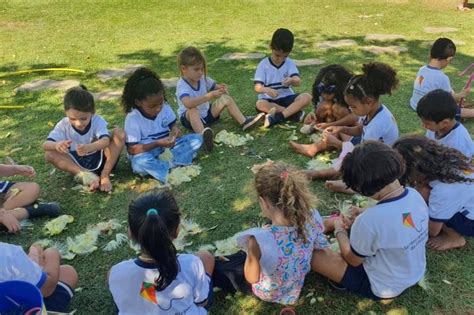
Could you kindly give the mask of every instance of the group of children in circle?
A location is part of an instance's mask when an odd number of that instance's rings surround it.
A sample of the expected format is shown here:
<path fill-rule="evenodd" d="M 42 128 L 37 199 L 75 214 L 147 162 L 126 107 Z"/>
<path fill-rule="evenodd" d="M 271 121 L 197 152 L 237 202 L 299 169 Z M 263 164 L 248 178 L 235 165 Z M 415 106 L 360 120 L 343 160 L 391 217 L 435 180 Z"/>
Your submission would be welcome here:
<path fill-rule="evenodd" d="M 414 84 L 412 104 L 427 131 L 426 136 L 411 135 L 400 138 L 396 121 L 388 107 L 380 102 L 380 96 L 392 93 L 398 84 L 396 71 L 387 64 L 373 62 L 363 65 L 361 74 L 355 75 L 340 65 L 330 65 L 321 69 L 313 85 L 313 93 L 296 94 L 291 87 L 300 85 L 301 81 L 296 65 L 288 56 L 293 46 L 293 35 L 288 29 L 278 29 L 273 35 L 270 47 L 273 53 L 259 63 L 254 77 L 255 90 L 259 95 L 254 116 L 244 116 L 228 92 L 227 85 L 217 83 L 207 75 L 205 58 L 195 47 L 184 48 L 177 58 L 181 76 L 177 84 L 178 117 L 168 104 L 165 89 L 158 75 L 146 67 L 136 70 L 126 82 L 121 101 L 126 115 L 124 131 L 118 128 L 109 133 L 106 121 L 95 113 L 93 97 L 83 86 L 69 90 L 64 99 L 65 117 L 55 127 L 43 145 L 47 161 L 59 169 L 75 175 L 85 171 L 95 173 L 88 182 L 91 190 L 111 191 L 110 175 L 117 162 L 121 151 L 125 145 L 134 172 L 165 182 L 170 168 L 191 164 L 200 148 L 211 151 L 213 146 L 213 132 L 210 127 L 225 109 L 244 131 L 261 123 L 270 128 L 289 119 L 304 123 L 302 133 L 322 132 L 321 141 L 309 144 L 289 143 L 295 152 L 311 157 L 321 151 L 334 148 L 342 151 L 329 169 L 302 172 L 282 162 L 266 162 L 255 169 L 255 188 L 262 213 L 272 223 L 239 233 L 236 240 L 243 250 L 228 256 L 215 258 L 211 253 L 178 254 L 172 242 L 177 236 L 181 213 L 177 202 L 169 190 L 145 193 L 130 204 L 128 218 L 131 237 L 141 246 L 141 255 L 113 266 L 108 275 L 109 288 L 120 314 L 149 313 L 177 313 L 204 314 L 212 302 L 213 286 L 232 292 L 238 291 L 251 292 L 261 300 L 283 304 L 297 303 L 307 273 L 312 270 L 328 278 L 334 287 L 351 291 L 374 300 L 395 298 L 419 281 L 426 272 L 426 242 L 432 249 L 443 250 L 465 246 L 465 236 L 474 236 L 474 169 L 471 163 L 474 146 L 468 131 L 457 119 L 471 115 L 470 109 L 460 109 L 455 99 L 467 96 L 468 88 L 455 94 L 441 69 L 447 66 L 454 56 L 456 48 L 451 40 L 441 37 L 432 45 L 430 63 L 420 69 Z M 322 217 L 313 207 L 315 201 L 306 181 L 323 178 L 336 179 L 325 183 L 329 189 L 371 197 L 379 203 L 366 209 L 351 208 L 352 216 Z M 341 253 L 330 251 L 326 235 L 333 232 Z M 170 162 L 158 159 L 166 147 L 173 153 Z M 177 117 L 184 127 L 194 132 L 184 135 L 177 126 Z M 27 259 L 50 252 L 32 246 L 34 255 Z M 77 283 L 77 273 L 74 281 L 58 281 L 70 289 Z M 314 111 L 305 116 L 304 109 L 313 99 Z M 43 276 L 40 271 L 32 272 L 28 279 Z M 66 279 L 74 278 L 67 268 Z"/>

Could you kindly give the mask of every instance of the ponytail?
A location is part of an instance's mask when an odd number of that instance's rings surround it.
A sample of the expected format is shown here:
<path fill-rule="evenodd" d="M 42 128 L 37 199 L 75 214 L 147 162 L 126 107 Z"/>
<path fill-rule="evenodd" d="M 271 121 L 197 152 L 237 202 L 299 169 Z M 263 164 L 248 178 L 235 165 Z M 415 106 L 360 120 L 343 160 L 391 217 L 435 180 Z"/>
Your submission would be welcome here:
<path fill-rule="evenodd" d="M 395 70 L 387 64 L 374 62 L 362 65 L 363 74 L 357 75 L 350 80 L 345 89 L 344 94 L 352 96 L 362 101 L 367 97 L 372 97 L 376 99 L 385 94 L 391 95 L 392 91 L 398 86 L 399 81 Z"/>
<path fill-rule="evenodd" d="M 133 238 L 141 247 L 142 251 L 151 257 L 155 262 L 159 275 L 155 280 L 155 288 L 158 292 L 164 290 L 176 277 L 179 271 L 179 267 L 176 249 L 172 242 L 176 234 L 180 219 L 180 213 L 175 200 L 169 191 L 162 191 L 157 193 L 153 192 L 142 195 L 129 205 L 129 226 Z"/>
<path fill-rule="evenodd" d="M 136 102 L 138 100 L 143 100 L 149 96 L 158 94 L 163 93 L 164 98 L 166 101 L 165 89 L 163 84 L 159 76 L 153 71 L 147 68 L 143 67 L 138 69 L 130 76 L 126 82 L 122 95 L 121 103 L 125 113 L 129 113 L 132 109 L 137 107 Z"/>
<path fill-rule="evenodd" d="M 263 165 L 257 170 L 255 181 L 256 188 L 258 195 L 272 203 L 283 212 L 284 216 L 296 227 L 298 235 L 305 243 L 307 239 L 305 224 L 310 222 L 312 217 L 311 210 L 314 203 L 315 199 L 308 187 L 306 178 L 302 173 L 287 165 L 282 163 L 275 163 L 271 162 Z"/>

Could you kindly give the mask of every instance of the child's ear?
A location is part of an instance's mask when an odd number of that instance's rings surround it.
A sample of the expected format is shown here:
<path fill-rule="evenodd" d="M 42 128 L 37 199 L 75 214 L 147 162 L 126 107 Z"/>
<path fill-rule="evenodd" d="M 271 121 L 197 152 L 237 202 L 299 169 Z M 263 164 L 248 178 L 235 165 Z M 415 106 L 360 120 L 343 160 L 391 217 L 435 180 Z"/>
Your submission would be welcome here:
<path fill-rule="evenodd" d="M 447 128 L 450 124 L 452 120 L 450 119 L 444 119 L 437 124 L 437 125 L 443 129 Z"/>
<path fill-rule="evenodd" d="M 184 65 L 180 65 L 180 70 L 182 74 L 186 69 L 187 67 Z"/>
<path fill-rule="evenodd" d="M 141 102 L 138 100 L 136 100 L 134 101 L 136 106 L 139 107 L 141 107 Z"/>

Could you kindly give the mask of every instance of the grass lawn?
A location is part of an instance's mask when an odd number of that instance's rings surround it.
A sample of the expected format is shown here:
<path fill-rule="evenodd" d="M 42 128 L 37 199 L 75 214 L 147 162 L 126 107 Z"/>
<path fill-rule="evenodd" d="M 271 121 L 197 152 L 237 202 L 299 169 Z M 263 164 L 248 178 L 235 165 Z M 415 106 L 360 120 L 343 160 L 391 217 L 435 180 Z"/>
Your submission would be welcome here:
<path fill-rule="evenodd" d="M 42 73 L 0 77 L 0 105 L 25 105 L 23 110 L 0 110 L 0 158 L 8 154 L 19 163 L 32 165 L 37 171 L 37 181 L 42 186 L 42 199 L 59 201 L 65 213 L 73 215 L 76 219 L 63 234 L 54 238 L 60 240 L 84 232 L 86 225 L 114 218 L 125 221 L 128 202 L 153 181 L 137 179 L 123 154 L 113 180 L 115 189 L 112 194 L 81 194 L 71 188 L 75 185 L 69 176 L 60 172 L 50 175 L 51 167 L 44 162 L 41 146 L 53 124 L 63 117 L 62 104 L 63 91 L 51 91 L 14 93 L 13 89 L 25 82 L 41 78 L 79 80 L 93 92 L 123 88 L 124 79 L 101 82 L 95 74 L 103 69 L 131 64 L 144 64 L 155 70 L 164 78 L 177 77 L 176 55 L 184 46 L 195 45 L 206 54 L 210 76 L 229 85 L 231 93 L 246 114 L 253 114 L 256 97 L 251 80 L 258 61 L 223 61 L 218 58 L 229 52 L 268 52 L 268 45 L 273 31 L 280 26 L 294 31 L 296 42 L 291 57 L 295 59 L 320 58 L 329 63 L 341 63 L 357 73 L 363 63 L 374 60 L 388 63 L 398 70 L 400 86 L 393 96 L 382 99 L 397 119 L 401 133 L 423 132 L 418 119 L 408 106 L 414 78 L 419 67 L 426 63 L 429 53 L 428 42 L 444 35 L 460 43 L 453 63 L 446 70 L 456 91 L 460 90 L 466 80 L 456 75 L 474 60 L 474 12 L 459 12 L 454 9 L 457 1 L 346 0 L 294 1 L 140 1 L 38 1 L 2 1 L 0 8 L 0 75 L 17 70 L 51 67 L 69 67 L 85 70 L 84 74 Z M 262 161 L 259 157 L 284 161 L 303 168 L 308 159 L 290 152 L 287 143 L 291 131 L 277 128 L 267 131 L 255 130 L 250 133 L 256 138 L 246 146 L 237 148 L 216 147 L 211 155 L 201 154 L 196 162 L 202 167 L 201 175 L 191 181 L 173 189 L 184 213 L 204 227 L 219 226 L 215 229 L 198 235 L 192 239 L 196 246 L 225 238 L 262 221 L 258 204 L 253 194 L 251 166 Z M 474 311 L 474 243 L 471 239 L 464 248 L 446 253 L 428 252 L 428 277 L 431 289 L 413 288 L 391 303 L 385 304 L 370 301 L 351 294 L 334 291 L 322 277 L 310 273 L 296 310 L 298 314 L 388 313 L 392 314 L 467 313 Z M 114 306 L 106 284 L 106 272 L 114 264 L 133 256 L 134 252 L 126 246 L 109 253 L 100 249 L 87 256 L 79 256 L 70 262 L 79 271 L 81 291 L 76 294 L 73 304 L 78 314 L 114 313 Z M 375 56 L 355 46 L 328 50 L 315 48 L 315 43 L 326 40 L 353 39 L 361 46 L 378 44 L 364 41 L 365 34 L 403 34 L 407 39 L 379 43 L 383 46 L 396 45 L 407 47 L 408 51 L 397 56 L 387 55 Z M 281 307 L 246 296 L 227 296 L 217 293 L 212 314 L 277 314 Z M 26 248 L 33 242 L 43 237 L 41 229 L 45 221 L 39 220 L 19 235 L 0 235 L 0 241 L 19 244 Z M 310 184 L 320 201 L 318 208 L 322 214 L 330 213 L 344 196 L 327 192 L 320 181 Z M 97 112 L 105 117 L 111 125 L 123 126 L 124 116 L 118 101 L 97 102 Z M 313 80 L 321 66 L 300 67 L 302 86 L 296 91 L 309 91 Z M 221 123 L 215 125 L 215 132 L 225 129 L 239 133 L 237 125 L 225 114 Z M 423 27 L 452 27 L 458 30 L 451 33 L 427 34 Z M 311 305 L 305 295 L 312 291 L 319 300 Z M 174 90 L 169 90 L 168 98 L 175 107 Z M 465 123 L 473 135 L 474 125 L 473 121 Z M 101 247 L 111 238 L 102 237 L 99 243 Z M 309 138 L 298 135 L 300 140 L 309 142 Z M 15 147 L 22 149 L 10 154 Z"/>

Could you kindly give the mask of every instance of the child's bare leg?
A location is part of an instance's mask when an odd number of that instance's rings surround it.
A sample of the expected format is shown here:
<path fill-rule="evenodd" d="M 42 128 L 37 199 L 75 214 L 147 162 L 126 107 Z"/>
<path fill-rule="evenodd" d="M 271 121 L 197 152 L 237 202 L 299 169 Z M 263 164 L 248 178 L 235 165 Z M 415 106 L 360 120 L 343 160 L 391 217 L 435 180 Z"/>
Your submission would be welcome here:
<path fill-rule="evenodd" d="M 274 108 L 276 109 L 276 112 L 283 112 L 285 109 L 285 107 L 283 107 L 275 103 L 270 102 L 262 99 L 263 100 L 258 100 L 256 104 L 256 108 L 261 112 L 268 113 Z"/>
<path fill-rule="evenodd" d="M 213 273 L 214 268 L 215 264 L 215 260 L 214 256 L 210 253 L 206 251 L 199 251 L 194 254 L 200 258 L 203 264 L 205 270 L 207 274 L 212 275 Z"/>
<path fill-rule="evenodd" d="M 335 178 L 341 175 L 340 172 L 333 168 L 326 168 L 328 169 L 316 170 L 304 170 L 303 172 L 306 177 L 310 180 L 324 179 L 331 178 Z"/>
<path fill-rule="evenodd" d="M 197 133 L 201 134 L 204 128 L 203 122 L 202 122 L 199 111 L 195 108 L 190 108 L 192 109 L 187 110 L 185 114 L 186 115 L 186 119 L 189 121 L 194 132 Z"/>
<path fill-rule="evenodd" d="M 326 277 L 335 282 L 340 283 L 343 277 L 348 265 L 347 264 L 340 254 L 334 252 L 328 249 L 323 250 L 314 250 L 311 261 L 311 269 L 316 272 Z"/>
<path fill-rule="evenodd" d="M 337 192 L 349 194 L 355 194 L 355 192 L 351 189 L 347 187 L 345 183 L 341 180 L 329 180 L 325 182 L 325 187 L 329 190 L 334 191 L 332 192 Z"/>
<path fill-rule="evenodd" d="M 311 102 L 312 98 L 311 94 L 306 93 L 302 93 L 297 96 L 293 103 L 290 104 L 286 109 L 282 111 L 282 113 L 285 118 L 285 119 L 300 111 L 307 105 Z"/>
<path fill-rule="evenodd" d="M 461 118 L 474 118 L 474 109 L 472 108 L 461 108 L 461 114 L 460 112 Z"/>
<path fill-rule="evenodd" d="M 60 281 L 67 284 L 67 285 L 73 289 L 77 288 L 78 280 L 78 275 L 76 271 L 73 266 L 67 265 L 62 265 L 60 266 L 59 277 L 59 281 Z"/>
<path fill-rule="evenodd" d="M 29 213 L 24 207 L 31 204 L 36 201 L 39 195 L 40 189 L 39 185 L 33 182 L 20 182 L 14 184 L 9 190 L 6 195 L 3 204 L 3 208 L 13 215 L 16 219 L 21 220 L 25 219 L 29 217 Z M 19 189 L 19 192 L 15 195 L 13 195 L 14 188 Z"/>
<path fill-rule="evenodd" d="M 459 248 L 465 246 L 466 241 L 464 237 L 456 231 L 454 229 L 450 228 L 445 225 L 443 225 L 442 229 L 439 235 L 435 237 L 429 239 L 427 244 L 431 248 L 435 250 L 441 251 L 455 248 Z"/>
<path fill-rule="evenodd" d="M 226 108 L 231 117 L 235 120 L 241 125 L 245 122 L 245 116 L 243 115 L 233 99 L 233 98 L 228 95 L 223 94 L 211 107 L 211 114 L 215 117 L 219 116 L 222 111 Z"/>
<path fill-rule="evenodd" d="M 316 143 L 308 144 L 300 144 L 293 141 L 289 141 L 289 143 L 291 147 L 296 153 L 309 157 L 313 157 L 319 152 L 327 149 L 328 147 L 325 141 L 320 141 Z"/>
<path fill-rule="evenodd" d="M 100 176 L 100 190 L 106 192 L 110 192 L 112 189 L 112 185 L 110 179 L 110 174 L 113 168 L 117 162 L 121 152 L 124 146 L 125 138 L 125 134 L 123 130 L 119 128 L 115 128 L 112 132 L 112 135 L 110 145 L 104 149 L 104 154 L 106 158 L 106 162 Z"/>
<path fill-rule="evenodd" d="M 77 165 L 69 155 L 53 151 L 47 151 L 45 154 L 45 160 L 57 168 L 61 170 L 69 173 L 75 176 L 76 175 L 80 172 L 82 171 L 82 170 L 79 165 Z"/>

